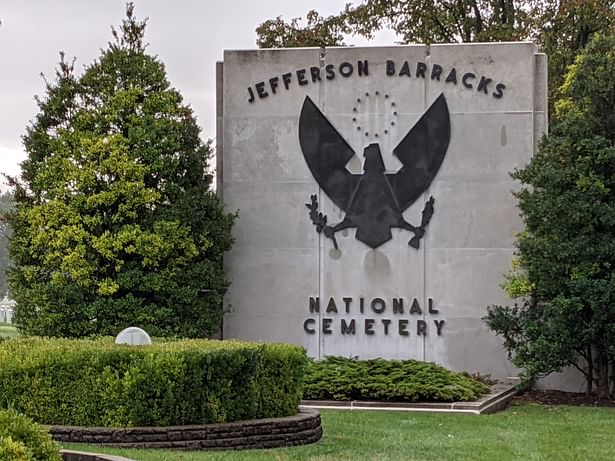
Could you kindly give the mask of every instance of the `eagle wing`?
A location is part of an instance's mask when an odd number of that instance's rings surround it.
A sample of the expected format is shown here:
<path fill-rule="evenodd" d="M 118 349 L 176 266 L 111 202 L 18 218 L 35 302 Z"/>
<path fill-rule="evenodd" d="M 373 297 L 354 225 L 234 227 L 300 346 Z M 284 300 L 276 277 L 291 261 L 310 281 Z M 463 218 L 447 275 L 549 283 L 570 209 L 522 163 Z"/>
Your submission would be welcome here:
<path fill-rule="evenodd" d="M 353 175 L 345 167 L 354 154 L 353 150 L 345 140 L 307 95 L 302 106 L 299 122 L 299 139 L 301 148 L 310 171 L 322 189 L 337 206 L 346 211 L 352 195 L 359 181 L 360 175 Z"/>
<path fill-rule="evenodd" d="M 386 175 L 399 206 L 402 211 L 409 207 L 429 186 L 436 175 L 444 159 L 450 141 L 450 117 L 448 107 L 443 93 L 442 92 L 434 102 L 392 152 L 400 160 L 403 166 L 396 173 Z"/>

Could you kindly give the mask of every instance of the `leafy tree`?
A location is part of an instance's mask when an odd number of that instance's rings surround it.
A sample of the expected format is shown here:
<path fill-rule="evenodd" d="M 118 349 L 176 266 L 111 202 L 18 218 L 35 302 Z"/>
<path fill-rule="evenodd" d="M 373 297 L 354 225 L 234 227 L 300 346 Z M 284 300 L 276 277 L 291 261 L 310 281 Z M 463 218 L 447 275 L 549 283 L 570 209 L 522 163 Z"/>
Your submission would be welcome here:
<path fill-rule="evenodd" d="M 305 27 L 299 25 L 300 18 L 293 18 L 287 24 L 281 16 L 266 21 L 257 27 L 257 45 L 261 48 L 311 47 L 338 46 L 344 45 L 344 35 L 350 32 L 349 28 L 345 25 L 343 16 L 331 16 L 327 18 L 320 16 L 316 10 L 311 10 L 306 14 L 307 23 Z"/>
<path fill-rule="evenodd" d="M 515 364 L 525 369 L 527 378 L 539 377 L 571 365 L 577 367 L 587 377 L 587 392 L 591 393 L 595 383 L 600 397 L 606 397 L 610 394 L 609 377 L 615 362 L 615 81 L 615 35 L 595 37 L 571 67 L 561 89 L 563 98 L 558 102 L 550 136 L 543 141 L 538 153 L 524 169 L 516 171 L 513 175 L 523 186 L 517 197 L 526 228 L 517 241 L 519 268 L 509 276 L 507 287 L 513 296 L 529 300 L 513 307 L 492 306 L 488 311 L 486 322 L 494 331 L 502 336 Z"/>
<path fill-rule="evenodd" d="M 391 29 L 400 37 L 402 43 L 446 43 L 535 40 L 551 50 L 562 48 L 577 51 L 587 44 L 593 33 L 607 30 L 613 26 L 615 4 L 612 0 L 364 0 L 357 5 L 350 3 L 336 15 L 325 18 L 319 15 L 317 11 L 311 9 L 306 16 L 307 22 L 304 27 L 300 26 L 300 18 L 294 18 L 287 22 L 281 17 L 266 21 L 257 28 L 257 45 L 263 47 L 327 46 L 342 45 L 345 34 L 354 34 L 371 39 L 378 30 Z"/>
<path fill-rule="evenodd" d="M 523 2 L 515 2 L 507 0 L 370 0 L 354 5 L 349 3 L 339 14 L 323 18 L 314 10 L 307 12 L 307 23 L 304 28 L 299 25 L 300 18 L 295 18 L 287 23 L 280 17 L 274 20 L 268 20 L 256 29 L 258 37 L 257 44 L 262 47 L 325 46 L 343 45 L 344 34 L 355 34 L 369 39 L 373 38 L 374 33 L 382 29 L 390 29 L 396 32 L 402 43 L 467 42 L 505 40 L 516 40 L 528 37 L 532 32 L 536 17 L 540 15 L 542 2 L 537 0 L 527 0 Z"/>
<path fill-rule="evenodd" d="M 564 0 L 556 1 L 552 0 L 544 3 L 539 16 L 535 19 L 536 29 L 531 37 L 537 41 L 548 57 L 549 69 L 549 113 L 553 113 L 554 105 L 559 96 L 559 89 L 562 85 L 569 65 L 573 63 L 576 55 L 584 49 L 594 35 L 598 33 L 605 34 L 615 31 L 615 0 Z"/>
<path fill-rule="evenodd" d="M 529 34 L 532 27 L 532 21 L 539 3 L 535 1 L 514 2 L 510 0 L 370 0 L 355 7 L 347 6 L 344 12 L 353 30 L 358 34 L 371 38 L 374 31 L 384 28 L 392 28 L 401 38 L 404 43 L 420 42 L 425 43 L 443 42 L 448 43 L 508 40 L 517 40 Z"/>
<path fill-rule="evenodd" d="M 180 93 L 169 85 L 163 63 L 145 52 L 144 36 L 145 22 L 135 20 L 132 3 L 127 5 L 127 16 L 118 32 L 112 28 L 114 40 L 79 77 L 62 55 L 54 81 L 46 81 L 46 97 L 37 100 L 40 110 L 23 139 L 28 157 L 22 164 L 21 178 L 13 178 L 15 208 L 7 217 L 14 233 L 9 246 L 14 267 L 9 272 L 11 292 L 16 301 L 15 322 L 25 333 L 70 337 L 97 334 L 113 334 L 130 325 L 142 326 L 153 335 L 204 336 L 219 330 L 222 301 L 227 285 L 222 266 L 222 255 L 231 245 L 230 231 L 234 217 L 225 213 L 210 187 L 212 178 L 205 170 L 212 151 L 209 143 L 202 143 L 192 110 L 183 101 Z"/>

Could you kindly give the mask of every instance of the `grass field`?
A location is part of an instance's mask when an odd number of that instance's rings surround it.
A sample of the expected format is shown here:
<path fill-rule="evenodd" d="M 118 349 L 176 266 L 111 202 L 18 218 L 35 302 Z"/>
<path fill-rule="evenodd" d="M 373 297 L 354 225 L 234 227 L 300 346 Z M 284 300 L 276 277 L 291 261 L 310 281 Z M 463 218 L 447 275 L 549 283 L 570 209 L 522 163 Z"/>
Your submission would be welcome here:
<path fill-rule="evenodd" d="M 355 461 L 359 460 L 440 461 L 506 461 L 511 460 L 595 461 L 615 459 L 615 410 L 607 408 L 555 407 L 524 404 L 514 406 L 503 412 L 486 416 L 397 413 L 390 412 L 324 411 L 322 417 L 325 434 L 323 440 L 316 444 L 294 448 L 259 451 L 191 452 L 104 449 L 93 446 L 72 445 L 67 448 L 106 452 L 125 456 L 140 461 L 208 461 L 213 460 L 236 461 L 304 461 Z"/>
<path fill-rule="evenodd" d="M 19 336 L 17 331 L 15 327 L 9 324 L 4 323 L 0 323 L 0 337 L 15 337 Z"/>

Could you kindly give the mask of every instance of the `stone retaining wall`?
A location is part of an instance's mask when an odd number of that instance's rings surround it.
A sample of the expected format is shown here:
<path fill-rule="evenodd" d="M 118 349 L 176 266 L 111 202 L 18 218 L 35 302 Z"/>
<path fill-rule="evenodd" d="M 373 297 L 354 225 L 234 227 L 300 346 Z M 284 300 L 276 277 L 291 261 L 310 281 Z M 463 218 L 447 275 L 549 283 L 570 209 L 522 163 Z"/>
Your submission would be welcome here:
<path fill-rule="evenodd" d="M 298 415 L 289 417 L 243 421 L 230 423 L 185 426 L 116 428 L 99 428 L 64 426 L 49 427 L 49 431 L 54 440 L 61 442 L 95 444 L 125 448 L 158 448 L 188 450 L 271 448 L 298 445 L 316 442 L 323 436 L 319 412 L 312 410 L 301 410 Z"/>

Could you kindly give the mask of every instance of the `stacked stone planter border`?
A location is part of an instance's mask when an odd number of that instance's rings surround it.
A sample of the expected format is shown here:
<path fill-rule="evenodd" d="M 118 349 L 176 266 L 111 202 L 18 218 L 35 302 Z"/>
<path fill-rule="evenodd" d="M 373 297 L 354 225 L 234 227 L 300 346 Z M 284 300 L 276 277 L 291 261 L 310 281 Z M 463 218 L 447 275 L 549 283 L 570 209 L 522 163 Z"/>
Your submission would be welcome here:
<path fill-rule="evenodd" d="M 53 426 L 48 429 L 54 440 L 61 442 L 94 444 L 113 447 L 147 449 L 157 448 L 166 449 L 193 450 L 272 448 L 308 444 L 318 441 L 322 436 L 322 428 L 319 412 L 312 410 L 302 409 L 297 416 L 243 421 L 228 423 L 184 426 L 115 428 L 76 427 L 72 426 Z"/>

